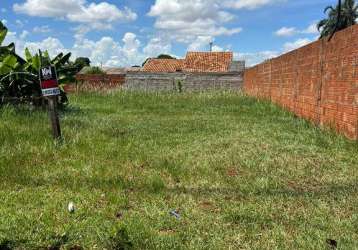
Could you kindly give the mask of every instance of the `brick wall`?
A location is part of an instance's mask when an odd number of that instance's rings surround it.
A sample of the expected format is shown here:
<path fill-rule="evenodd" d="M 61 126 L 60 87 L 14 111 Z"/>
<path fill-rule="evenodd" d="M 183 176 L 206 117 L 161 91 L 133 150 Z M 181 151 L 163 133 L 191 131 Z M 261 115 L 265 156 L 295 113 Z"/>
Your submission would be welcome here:
<path fill-rule="evenodd" d="M 238 90 L 242 87 L 243 81 L 243 72 L 225 73 L 159 73 L 137 72 L 127 73 L 125 83 L 123 86 L 124 89 L 131 90 L 160 91 L 172 91 L 178 89 L 178 81 L 181 81 L 183 91 L 201 91 L 213 89 L 225 89 Z"/>
<path fill-rule="evenodd" d="M 337 33 L 335 35 L 329 43 L 325 38 L 276 58 L 267 61 L 254 67 L 247 69 L 244 76 L 244 91 L 248 94 L 259 98 L 268 99 L 286 108 L 299 116 L 312 121 L 316 124 L 334 128 L 339 132 L 351 139 L 358 139 L 358 24 Z"/>
<path fill-rule="evenodd" d="M 78 83 L 74 85 L 72 84 L 67 86 L 65 90 L 67 91 L 65 92 L 84 91 L 98 91 L 118 88 L 118 87 L 122 86 L 125 82 L 125 75 L 123 74 L 106 74 L 104 75 L 77 75 L 75 79 L 79 82 Z"/>

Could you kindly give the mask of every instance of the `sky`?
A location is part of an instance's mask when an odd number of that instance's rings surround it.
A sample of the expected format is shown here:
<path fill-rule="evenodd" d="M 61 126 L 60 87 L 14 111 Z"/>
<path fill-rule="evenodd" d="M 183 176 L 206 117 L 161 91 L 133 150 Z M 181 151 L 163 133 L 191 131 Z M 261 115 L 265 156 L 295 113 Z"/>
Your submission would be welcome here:
<path fill-rule="evenodd" d="M 33 53 L 39 49 L 48 51 L 52 57 L 61 52 L 72 52 L 72 59 L 79 57 L 89 57 L 93 65 L 100 65 L 110 67 L 117 67 L 139 65 L 149 57 L 155 57 L 160 54 L 169 54 L 182 59 L 188 51 L 208 51 L 213 41 L 213 51 L 233 51 L 236 60 L 246 60 L 246 64 L 250 66 L 307 44 L 317 39 L 319 35 L 315 27 L 317 22 L 325 17 L 323 11 L 326 6 L 336 4 L 337 0 L 12 0 L 0 0 L 0 19 L 10 29 L 4 44 L 15 42 L 18 55 L 23 55 L 23 51 L 27 46 Z"/>

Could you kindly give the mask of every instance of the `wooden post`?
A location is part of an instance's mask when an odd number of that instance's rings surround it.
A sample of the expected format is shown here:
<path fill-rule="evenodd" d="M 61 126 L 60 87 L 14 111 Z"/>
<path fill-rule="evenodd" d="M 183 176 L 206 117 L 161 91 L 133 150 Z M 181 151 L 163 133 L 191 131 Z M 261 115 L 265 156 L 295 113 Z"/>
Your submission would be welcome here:
<path fill-rule="evenodd" d="M 56 139 L 61 139 L 61 132 L 59 119 L 57 107 L 57 96 L 49 96 L 48 98 L 47 96 L 48 104 L 48 109 L 50 121 L 51 122 L 53 138 Z"/>
<path fill-rule="evenodd" d="M 48 65 L 48 66 L 40 68 L 39 73 L 39 77 L 42 94 L 48 102 L 48 110 L 52 131 L 53 138 L 56 140 L 61 139 L 61 132 L 59 119 L 57 107 L 58 99 L 58 95 L 60 94 L 60 90 L 58 84 L 58 80 L 56 70 L 54 66 Z M 43 65 L 41 51 L 39 53 L 41 60 L 41 65 Z"/>

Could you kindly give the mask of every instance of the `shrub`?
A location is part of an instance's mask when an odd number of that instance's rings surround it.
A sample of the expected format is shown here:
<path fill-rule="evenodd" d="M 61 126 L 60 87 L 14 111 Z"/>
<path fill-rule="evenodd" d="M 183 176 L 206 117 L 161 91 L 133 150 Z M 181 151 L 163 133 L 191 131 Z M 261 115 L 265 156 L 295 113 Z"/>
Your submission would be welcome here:
<path fill-rule="evenodd" d="M 84 67 L 81 72 L 83 74 L 98 74 L 102 75 L 106 74 L 101 68 L 96 66 L 91 66 L 93 67 L 87 66 L 89 67 Z"/>

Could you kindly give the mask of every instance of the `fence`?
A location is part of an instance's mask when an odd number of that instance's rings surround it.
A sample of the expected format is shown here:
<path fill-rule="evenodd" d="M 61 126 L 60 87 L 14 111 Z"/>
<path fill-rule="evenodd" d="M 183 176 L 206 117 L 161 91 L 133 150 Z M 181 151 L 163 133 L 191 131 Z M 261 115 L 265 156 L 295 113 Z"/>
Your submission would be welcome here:
<path fill-rule="evenodd" d="M 119 87 L 123 85 L 125 81 L 125 74 L 113 74 L 93 75 L 89 75 L 77 74 L 76 77 L 77 83 L 75 84 L 71 84 L 66 86 L 65 90 L 66 92 L 85 91 L 96 91 L 114 89 Z"/>
<path fill-rule="evenodd" d="M 244 78 L 244 91 L 249 95 L 270 100 L 290 110 L 299 116 L 310 120 L 320 125 L 330 126 L 352 139 L 358 139 L 358 24 L 337 33 L 335 35 L 329 43 L 326 39 L 319 40 L 301 48 L 246 70 Z"/>

